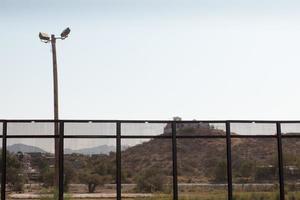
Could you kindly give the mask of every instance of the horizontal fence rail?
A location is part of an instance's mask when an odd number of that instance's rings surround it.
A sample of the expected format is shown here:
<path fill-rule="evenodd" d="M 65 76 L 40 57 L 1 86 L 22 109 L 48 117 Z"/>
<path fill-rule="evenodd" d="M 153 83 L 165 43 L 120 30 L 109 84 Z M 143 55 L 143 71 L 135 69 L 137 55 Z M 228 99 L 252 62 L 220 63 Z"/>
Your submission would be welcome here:
<path fill-rule="evenodd" d="M 200 191 L 211 188 L 207 191 L 223 191 L 215 199 L 245 199 L 243 191 L 256 190 L 255 195 L 264 195 L 270 191 L 270 199 L 293 199 L 289 195 L 300 198 L 300 193 L 294 192 L 300 189 L 300 162 L 295 155 L 300 155 L 300 121 L 246 120 L 195 120 L 191 121 L 177 120 L 35 120 L 0 120 L 0 137 L 2 141 L 1 172 L 1 200 L 8 199 L 11 194 L 11 199 L 27 199 L 26 195 L 38 199 L 42 196 L 55 194 L 53 198 L 59 200 L 72 198 L 92 198 L 97 199 L 114 198 L 118 200 L 123 198 L 152 197 L 158 195 L 174 199 L 201 199 Z M 29 188 L 40 187 L 50 188 L 53 184 L 54 189 L 52 193 L 48 191 L 36 194 L 32 192 L 21 193 Z M 93 146 L 87 146 L 84 142 L 94 145 L 98 144 L 107 149 L 100 153 L 94 154 L 89 152 Z M 48 179 L 48 183 L 41 177 L 41 173 L 53 177 L 53 181 Z M 68 145 L 76 148 L 76 142 L 83 148 L 79 150 L 73 149 L 68 149 Z M 107 187 L 95 194 L 97 186 Z M 77 179 L 72 182 L 68 179 L 75 174 Z M 77 175 L 84 172 L 85 167 L 89 169 L 86 175 Z M 149 183 L 143 182 L 148 176 L 152 177 Z M 91 175 L 94 183 L 86 180 Z M 159 177 L 157 171 L 164 173 Z M 147 184 L 152 185 L 148 191 Z M 45 163 L 34 163 L 41 160 Z M 34 141 L 39 141 L 35 147 Z M 83 189 L 88 187 L 88 193 Z M 110 194 L 107 190 L 116 192 Z M 68 189 L 73 194 L 68 194 Z M 131 158 L 131 164 L 127 163 Z M 84 182 L 88 186 L 82 186 Z M 39 165 L 38 170 L 34 168 Z M 105 160 L 105 164 L 100 163 Z M 160 179 L 166 177 L 164 181 Z"/>

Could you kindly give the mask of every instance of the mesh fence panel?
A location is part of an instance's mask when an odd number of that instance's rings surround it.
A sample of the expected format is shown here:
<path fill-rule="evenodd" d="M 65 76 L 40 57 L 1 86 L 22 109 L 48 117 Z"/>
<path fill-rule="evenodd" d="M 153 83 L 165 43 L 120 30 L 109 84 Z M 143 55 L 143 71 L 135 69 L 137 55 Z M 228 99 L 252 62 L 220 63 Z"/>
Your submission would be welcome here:
<path fill-rule="evenodd" d="M 144 140 L 136 139 L 122 139 L 122 145 L 127 146 L 126 150 L 123 150 L 121 159 L 122 167 L 122 198 L 129 197 L 130 193 L 139 193 L 141 197 L 149 197 L 149 193 L 155 196 L 152 198 L 159 199 L 171 199 L 172 195 L 172 143 L 171 139 L 154 138 L 156 139 L 148 139 Z"/>
<path fill-rule="evenodd" d="M 6 176 L 6 193 L 7 199 L 17 199 L 22 198 L 22 193 L 29 194 L 29 193 L 36 194 L 41 194 L 43 195 L 49 193 L 46 191 L 54 190 L 55 159 L 54 152 L 54 139 L 20 138 L 7 138 L 7 149 Z"/>
<path fill-rule="evenodd" d="M 64 165 L 65 179 L 68 184 L 67 191 L 65 189 L 66 195 L 71 195 L 75 198 L 76 196 L 84 199 L 87 198 L 92 198 L 87 193 L 93 193 L 95 198 L 101 198 L 105 197 L 110 199 L 116 197 L 116 139 L 64 139 Z"/>
<path fill-rule="evenodd" d="M 64 134 L 67 135 L 116 135 L 116 123 L 106 123 L 94 122 L 90 122 L 88 123 L 65 123 L 64 126 Z"/>
<path fill-rule="evenodd" d="M 55 127 L 53 122 L 14 122 L 12 123 L 7 123 L 7 135 L 54 135 L 54 127 Z"/>
<path fill-rule="evenodd" d="M 300 138 L 284 138 L 282 139 L 283 159 L 283 163 L 285 187 L 286 199 L 296 199 L 300 190 L 300 186 L 299 182 L 300 178 L 300 156 L 299 158 L 300 152 Z"/>
<path fill-rule="evenodd" d="M 258 135 L 276 135 L 277 132 L 275 123 L 231 123 L 230 126 L 232 135 L 251 135 L 249 136 Z"/>
<path fill-rule="evenodd" d="M 218 199 L 223 200 L 227 199 L 227 171 L 226 148 L 226 139 L 206 139 L 198 138 L 186 139 L 181 138 L 177 140 L 177 159 L 178 181 L 179 200 L 192 199 Z"/>
<path fill-rule="evenodd" d="M 139 135 L 144 136 L 152 136 L 165 135 L 170 133 L 170 129 L 169 131 L 170 124 L 164 123 L 122 123 L 121 126 L 121 135 L 130 135 L 135 136 Z"/>
<path fill-rule="evenodd" d="M 254 200 L 256 198 L 261 199 L 276 199 L 276 195 L 278 195 L 278 187 L 279 183 L 278 176 L 278 168 L 277 145 L 277 140 L 273 138 L 233 138 L 232 141 L 232 163 L 233 185 L 234 196 L 238 199 L 246 198 L 247 195 L 253 197 Z"/>
<path fill-rule="evenodd" d="M 299 135 L 300 137 L 300 123 L 282 123 L 281 126 L 281 133 L 284 135 Z"/>

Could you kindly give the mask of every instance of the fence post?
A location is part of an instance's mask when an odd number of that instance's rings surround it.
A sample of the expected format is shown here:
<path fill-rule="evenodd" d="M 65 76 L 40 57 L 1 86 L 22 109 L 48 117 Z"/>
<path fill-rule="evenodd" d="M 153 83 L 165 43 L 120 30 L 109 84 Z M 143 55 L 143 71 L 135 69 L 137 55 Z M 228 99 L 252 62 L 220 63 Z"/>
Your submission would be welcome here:
<path fill-rule="evenodd" d="M 3 123 L 3 127 L 2 135 L 3 133 L 2 144 L 2 171 L 1 188 L 1 200 L 5 200 L 6 198 L 6 180 L 6 160 L 7 142 L 6 135 L 7 137 L 7 123 L 5 120 Z"/>
<path fill-rule="evenodd" d="M 61 121 L 61 122 L 57 124 L 59 124 L 59 138 L 55 138 L 55 140 L 59 140 L 59 200 L 63 200 L 64 198 L 64 122 Z"/>
<path fill-rule="evenodd" d="M 232 178 L 232 166 L 231 149 L 231 137 L 230 122 L 226 122 L 226 140 L 227 158 L 227 178 L 228 196 L 228 200 L 232 200 L 233 199 L 233 195 Z"/>
<path fill-rule="evenodd" d="M 277 137 L 277 141 L 278 159 L 278 164 L 279 178 L 280 200 L 284 200 L 285 199 L 284 188 L 284 177 L 283 172 L 284 174 L 283 167 L 283 161 L 282 144 L 281 126 L 280 122 L 276 122 Z"/>
<path fill-rule="evenodd" d="M 116 127 L 116 135 L 117 133 L 116 142 L 116 170 L 117 168 L 116 174 L 117 172 L 116 176 L 117 198 L 117 200 L 121 200 L 121 123 L 119 122 L 117 122 Z"/>
<path fill-rule="evenodd" d="M 177 149 L 176 132 L 176 122 L 174 121 L 173 120 L 171 125 L 172 127 L 172 150 L 173 168 L 173 200 L 178 200 L 178 188 L 177 171 Z"/>

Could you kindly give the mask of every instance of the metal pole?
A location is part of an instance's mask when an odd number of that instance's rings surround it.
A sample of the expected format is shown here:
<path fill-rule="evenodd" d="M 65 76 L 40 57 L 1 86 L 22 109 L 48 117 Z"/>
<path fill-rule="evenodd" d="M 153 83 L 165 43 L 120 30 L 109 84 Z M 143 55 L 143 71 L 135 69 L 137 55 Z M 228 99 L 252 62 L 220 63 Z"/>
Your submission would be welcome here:
<path fill-rule="evenodd" d="M 1 189 L 1 200 L 5 200 L 6 198 L 6 175 L 6 169 L 7 161 L 6 157 L 7 147 L 7 141 L 6 137 L 7 133 L 7 122 L 3 122 L 3 130 L 2 147 L 2 172 Z"/>
<path fill-rule="evenodd" d="M 232 178 L 232 166 L 231 149 L 231 137 L 230 122 L 226 122 L 226 139 L 227 157 L 227 180 L 228 186 L 227 184 L 228 190 L 228 200 L 232 200 L 233 199 L 233 195 Z"/>
<path fill-rule="evenodd" d="M 57 143 L 59 144 L 58 155 L 58 166 L 59 164 L 58 171 L 58 189 L 59 189 L 58 193 L 59 195 L 58 200 L 62 200 L 64 199 L 63 194 L 64 196 L 64 122 L 60 122 L 60 125 L 59 138 L 55 138 L 55 141 L 59 141 Z"/>
<path fill-rule="evenodd" d="M 59 119 L 58 110 L 58 81 L 57 68 L 57 64 L 56 47 L 56 40 L 55 35 L 52 34 L 51 37 L 52 52 L 53 66 L 53 80 L 54 98 L 54 120 L 58 120 Z M 58 129 L 57 132 L 58 134 Z"/>
<path fill-rule="evenodd" d="M 116 172 L 117 174 L 116 178 L 117 198 L 115 199 L 120 200 L 121 200 L 121 123 L 119 122 L 117 122 L 116 127 L 116 135 L 117 133 L 116 142 L 116 167 L 117 171 Z"/>
<path fill-rule="evenodd" d="M 276 123 L 277 135 L 277 142 L 278 158 L 278 162 L 279 178 L 280 200 L 284 200 L 285 196 L 284 191 L 284 185 L 283 164 L 282 141 L 281 130 L 281 126 L 280 122 L 278 122 Z"/>
<path fill-rule="evenodd" d="M 54 102 L 54 121 L 55 119 L 54 126 L 54 135 L 59 135 L 59 125 L 57 120 L 59 119 L 58 110 L 58 84 L 57 65 L 56 46 L 56 40 L 55 35 L 52 34 L 51 37 L 52 54 L 53 66 L 53 82 Z M 57 188 L 59 185 L 59 144 L 59 140 L 55 140 L 55 169 L 54 184 Z"/>
<path fill-rule="evenodd" d="M 178 176 L 177 169 L 177 148 L 176 131 L 176 123 L 177 122 L 173 121 L 171 126 L 172 128 L 172 150 L 173 168 L 173 200 L 178 200 L 178 183 L 177 174 Z"/>

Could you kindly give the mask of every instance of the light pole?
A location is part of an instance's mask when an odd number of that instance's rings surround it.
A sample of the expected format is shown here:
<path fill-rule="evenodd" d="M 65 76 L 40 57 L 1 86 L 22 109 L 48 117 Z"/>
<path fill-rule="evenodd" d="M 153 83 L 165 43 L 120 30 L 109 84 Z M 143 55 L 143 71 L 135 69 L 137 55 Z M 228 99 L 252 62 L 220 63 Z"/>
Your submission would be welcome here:
<path fill-rule="evenodd" d="M 46 33 L 39 32 L 39 36 L 40 40 L 45 43 L 51 42 L 52 51 L 53 69 L 53 82 L 54 102 L 54 121 L 55 119 L 54 128 L 54 135 L 59 135 L 59 130 L 58 121 L 59 117 L 58 96 L 58 83 L 57 66 L 56 45 L 56 40 L 59 39 L 63 40 L 67 38 L 70 32 L 70 28 L 66 28 L 60 35 L 60 37 L 55 37 L 55 35 L 51 33 L 51 37 Z M 55 170 L 54 181 L 54 185 L 58 187 L 59 183 L 59 141 L 57 137 L 55 140 Z"/>

